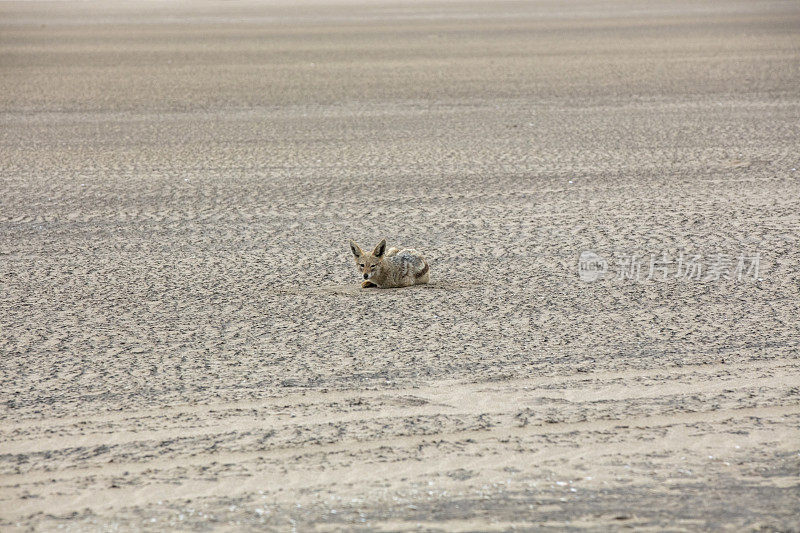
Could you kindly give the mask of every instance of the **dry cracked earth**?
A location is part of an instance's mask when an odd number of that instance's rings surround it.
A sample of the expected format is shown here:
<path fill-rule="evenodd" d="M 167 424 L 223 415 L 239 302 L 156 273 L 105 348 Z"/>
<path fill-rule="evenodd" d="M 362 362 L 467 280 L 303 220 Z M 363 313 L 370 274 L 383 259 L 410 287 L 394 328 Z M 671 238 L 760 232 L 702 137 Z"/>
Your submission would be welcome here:
<path fill-rule="evenodd" d="M 566 529 L 796 530 L 800 529 L 800 6 L 795 1 L 428 2 L 226 3 L 0 2 L 0 530 L 246 530 L 485 531 Z M 361 289 L 346 240 L 372 247 L 381 239 L 422 250 L 431 262 L 432 284 L 399 290 Z M 596 252 L 604 261 L 578 264 L 583 251 Z"/>

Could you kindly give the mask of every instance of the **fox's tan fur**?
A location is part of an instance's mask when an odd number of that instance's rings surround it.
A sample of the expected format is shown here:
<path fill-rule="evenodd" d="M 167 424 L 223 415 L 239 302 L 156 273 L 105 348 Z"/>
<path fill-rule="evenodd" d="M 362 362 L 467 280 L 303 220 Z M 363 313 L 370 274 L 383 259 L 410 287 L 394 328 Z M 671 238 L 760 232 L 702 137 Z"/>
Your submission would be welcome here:
<path fill-rule="evenodd" d="M 430 274 L 428 262 L 420 252 L 410 248 L 400 249 L 393 247 L 386 250 L 386 242 L 384 238 L 375 248 L 371 254 L 365 254 L 357 243 L 351 240 L 350 245 L 356 264 L 364 279 L 361 287 L 395 288 L 428 283 Z"/>

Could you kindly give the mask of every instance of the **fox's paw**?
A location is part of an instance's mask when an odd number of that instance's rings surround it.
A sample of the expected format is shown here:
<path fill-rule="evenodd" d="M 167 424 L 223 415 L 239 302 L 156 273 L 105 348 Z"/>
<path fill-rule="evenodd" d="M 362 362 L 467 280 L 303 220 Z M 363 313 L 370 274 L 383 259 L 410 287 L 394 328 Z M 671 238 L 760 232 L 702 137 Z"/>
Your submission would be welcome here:
<path fill-rule="evenodd" d="M 361 287 L 364 288 L 376 287 L 378 286 L 368 280 L 366 280 L 362 282 Z"/>

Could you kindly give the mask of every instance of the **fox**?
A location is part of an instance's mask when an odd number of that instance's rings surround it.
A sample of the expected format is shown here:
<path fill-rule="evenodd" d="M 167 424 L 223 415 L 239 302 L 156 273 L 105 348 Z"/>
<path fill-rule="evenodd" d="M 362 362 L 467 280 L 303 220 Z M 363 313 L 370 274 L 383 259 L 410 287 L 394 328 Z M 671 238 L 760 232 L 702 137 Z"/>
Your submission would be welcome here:
<path fill-rule="evenodd" d="M 369 255 L 364 253 L 357 243 L 351 239 L 350 247 L 355 259 L 356 265 L 365 280 L 360 285 L 364 288 L 376 287 L 381 289 L 388 288 L 396 288 L 428 283 L 430 278 L 429 265 L 424 256 L 415 249 L 408 248 L 400 249 L 393 247 L 386 249 L 386 239 L 382 240 Z"/>

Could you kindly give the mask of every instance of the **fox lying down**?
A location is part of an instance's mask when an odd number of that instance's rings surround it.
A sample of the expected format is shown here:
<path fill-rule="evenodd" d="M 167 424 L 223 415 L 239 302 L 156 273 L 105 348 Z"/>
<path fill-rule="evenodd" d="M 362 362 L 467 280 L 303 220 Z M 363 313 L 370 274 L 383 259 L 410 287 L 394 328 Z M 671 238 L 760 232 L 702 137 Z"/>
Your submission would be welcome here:
<path fill-rule="evenodd" d="M 411 248 L 400 249 L 393 247 L 386 250 L 386 242 L 384 238 L 370 254 L 365 254 L 359 246 L 351 240 L 350 245 L 356 264 L 364 279 L 362 287 L 394 288 L 429 283 L 429 264 L 421 253 Z"/>

